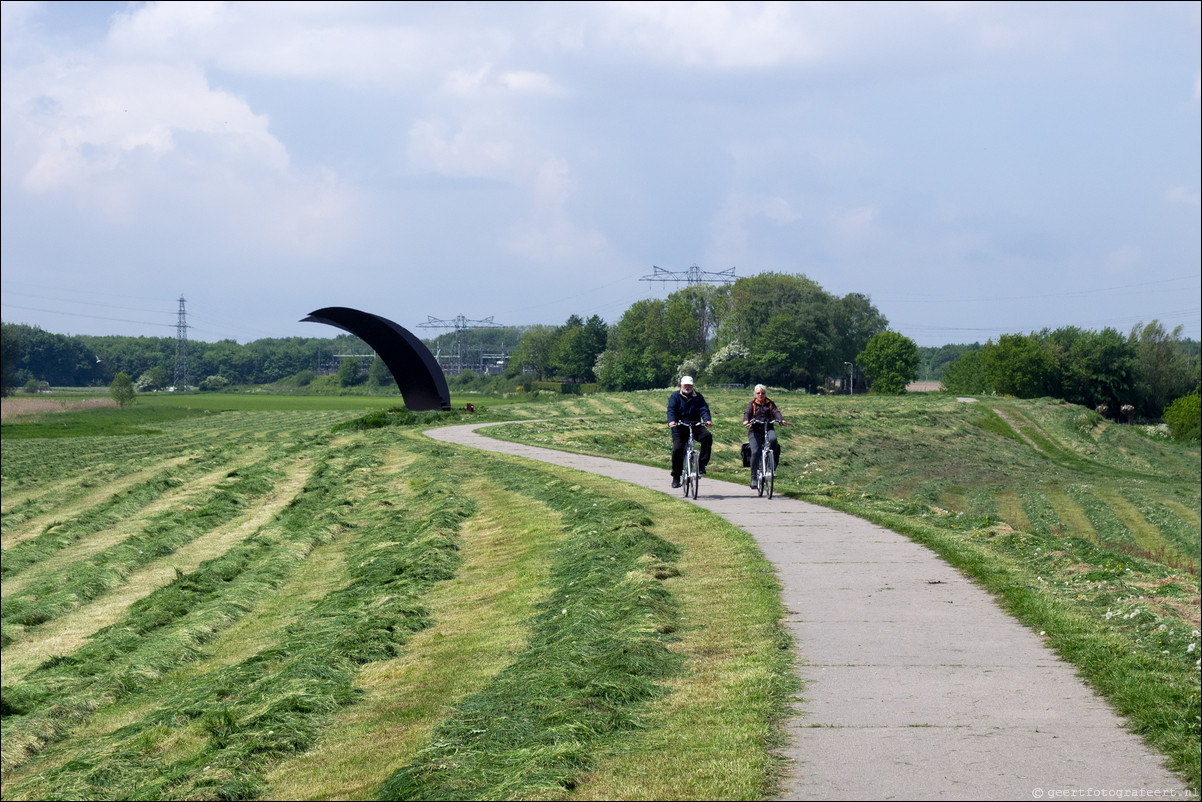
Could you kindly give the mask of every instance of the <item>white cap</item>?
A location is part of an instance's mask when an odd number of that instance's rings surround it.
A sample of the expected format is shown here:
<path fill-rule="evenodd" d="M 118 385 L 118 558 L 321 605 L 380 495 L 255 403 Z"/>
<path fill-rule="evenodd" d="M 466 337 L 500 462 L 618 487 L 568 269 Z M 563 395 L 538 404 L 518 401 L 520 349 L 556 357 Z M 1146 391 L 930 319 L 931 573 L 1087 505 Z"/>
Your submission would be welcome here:
<path fill-rule="evenodd" d="M 682 386 L 687 385 L 694 385 L 693 377 L 686 375 L 681 378 L 680 383 Z"/>

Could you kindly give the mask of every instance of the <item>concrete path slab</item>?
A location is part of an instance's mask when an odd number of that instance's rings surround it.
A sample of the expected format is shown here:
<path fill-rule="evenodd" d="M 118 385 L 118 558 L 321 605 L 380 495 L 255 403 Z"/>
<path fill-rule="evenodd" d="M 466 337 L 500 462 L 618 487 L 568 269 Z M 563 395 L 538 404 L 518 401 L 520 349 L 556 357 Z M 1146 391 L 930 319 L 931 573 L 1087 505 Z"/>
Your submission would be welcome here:
<path fill-rule="evenodd" d="M 848 515 L 781 496 L 769 500 L 735 484 L 703 480 L 696 503 L 751 533 L 777 571 L 804 688 L 785 754 L 795 762 L 782 798 L 803 800 L 890 799 L 1196 798 L 1094 692 L 1033 633 L 1005 614 L 987 594 L 925 548 L 896 533 Z M 666 470 L 494 440 L 474 432 L 480 424 L 434 429 L 426 433 L 435 439 L 567 466 L 674 494 Z"/>

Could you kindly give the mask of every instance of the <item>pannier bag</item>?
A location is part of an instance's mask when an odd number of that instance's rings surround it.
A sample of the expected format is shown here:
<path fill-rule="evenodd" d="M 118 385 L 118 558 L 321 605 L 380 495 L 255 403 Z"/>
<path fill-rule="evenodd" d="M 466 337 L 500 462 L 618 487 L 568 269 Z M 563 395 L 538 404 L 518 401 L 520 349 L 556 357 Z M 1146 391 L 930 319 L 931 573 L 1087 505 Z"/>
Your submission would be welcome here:
<path fill-rule="evenodd" d="M 750 467 L 751 459 L 751 447 L 750 443 L 744 442 L 741 447 L 741 455 L 743 467 L 748 468 Z"/>

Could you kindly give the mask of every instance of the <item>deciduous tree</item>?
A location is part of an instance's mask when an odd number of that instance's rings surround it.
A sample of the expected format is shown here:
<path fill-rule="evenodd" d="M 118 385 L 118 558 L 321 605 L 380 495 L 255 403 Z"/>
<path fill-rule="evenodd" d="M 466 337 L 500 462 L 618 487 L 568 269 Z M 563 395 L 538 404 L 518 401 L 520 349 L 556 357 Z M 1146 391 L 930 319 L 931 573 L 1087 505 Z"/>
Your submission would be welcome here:
<path fill-rule="evenodd" d="M 1157 319 L 1145 325 L 1141 324 L 1134 327 L 1128 338 L 1135 350 L 1135 404 L 1138 414 L 1155 419 L 1159 417 L 1169 401 L 1187 393 L 1194 382 L 1190 370 L 1190 365 L 1181 341 L 1182 325 L 1169 333 Z"/>
<path fill-rule="evenodd" d="M 913 341 L 897 332 L 886 331 L 874 335 L 867 343 L 864 350 L 856 358 L 856 363 L 863 369 L 873 393 L 894 395 L 905 393 L 906 385 L 916 377 L 919 358 L 917 345 Z"/>
<path fill-rule="evenodd" d="M 135 391 L 133 383 L 130 377 L 123 372 L 118 372 L 111 383 L 109 392 L 112 398 L 122 409 L 135 401 Z"/>
<path fill-rule="evenodd" d="M 988 392 L 988 388 L 984 363 L 984 352 L 979 349 L 963 352 L 955 361 L 948 365 L 941 380 L 943 389 L 949 392 L 965 395 L 978 395 Z"/>
<path fill-rule="evenodd" d="M 1054 362 L 1049 351 L 1043 347 L 1036 335 L 1005 334 L 999 337 L 997 343 L 988 342 L 983 352 L 987 386 L 995 393 L 1022 398 L 1034 398 L 1046 394 L 1048 380 L 1054 369 Z"/>

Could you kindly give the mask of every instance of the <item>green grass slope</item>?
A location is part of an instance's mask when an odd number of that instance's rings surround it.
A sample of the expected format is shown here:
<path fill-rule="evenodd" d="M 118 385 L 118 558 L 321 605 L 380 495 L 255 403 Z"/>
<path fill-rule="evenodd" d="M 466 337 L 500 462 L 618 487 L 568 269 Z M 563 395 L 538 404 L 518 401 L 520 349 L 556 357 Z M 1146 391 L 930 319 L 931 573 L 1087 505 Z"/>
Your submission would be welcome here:
<path fill-rule="evenodd" d="M 744 533 L 672 498 L 606 480 L 439 445 L 420 435 L 420 428 L 448 415 L 368 416 L 348 427 L 348 413 L 276 410 L 222 412 L 161 422 L 161 435 L 17 439 L 5 443 L 4 482 L 22 496 L 4 511 L 5 636 L 1 749 L 4 798 L 357 798 L 392 795 L 456 798 L 682 795 L 695 798 L 760 798 L 771 794 L 780 767 L 771 752 L 794 683 L 773 574 Z M 185 571 L 178 568 L 190 548 L 206 557 Z M 649 775 L 647 764 L 680 768 Z"/>
<path fill-rule="evenodd" d="M 310 398 L 193 396 L 119 411 L 93 411 L 5 424 L 1 571 L 4 581 L 0 762 L 4 798 L 767 798 L 781 768 L 771 755 L 794 683 L 773 573 L 746 534 L 677 498 L 570 471 L 433 443 L 420 429 L 457 420 L 521 421 L 488 429 L 491 435 L 663 467 L 667 490 L 670 440 L 664 414 L 668 391 L 474 402 L 476 414 L 389 412 L 393 398 L 323 406 Z M 1106 423 L 1089 411 L 1050 400 L 958 399 L 940 395 L 828 397 L 772 392 L 787 418 L 776 490 L 872 519 L 928 546 L 976 580 L 1069 661 L 1192 786 L 1199 787 L 1199 606 L 1200 454 L 1149 429 Z M 707 391 L 716 422 L 709 480 L 746 481 L 739 459 L 745 392 Z"/>

